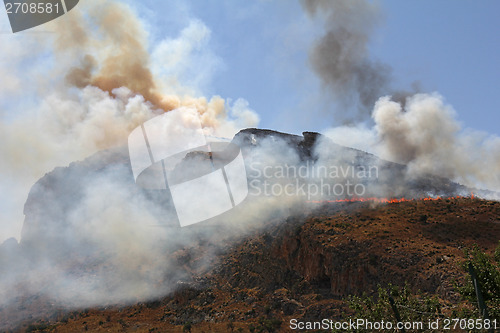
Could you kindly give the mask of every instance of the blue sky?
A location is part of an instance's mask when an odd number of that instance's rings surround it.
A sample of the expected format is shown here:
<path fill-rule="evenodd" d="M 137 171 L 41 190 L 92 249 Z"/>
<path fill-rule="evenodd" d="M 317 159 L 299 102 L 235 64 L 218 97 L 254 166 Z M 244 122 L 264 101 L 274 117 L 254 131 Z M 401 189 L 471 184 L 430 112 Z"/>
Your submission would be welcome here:
<path fill-rule="evenodd" d="M 210 82 L 204 89 L 205 95 L 218 94 L 225 98 L 245 98 L 261 117 L 260 127 L 299 133 L 303 130 L 320 130 L 337 125 L 329 110 L 332 106 L 320 96 L 321 87 L 318 80 L 310 69 L 307 56 L 312 43 L 322 33 L 322 23 L 307 18 L 298 2 L 284 1 L 194 1 L 178 2 L 147 0 L 138 8 L 141 16 L 150 20 L 155 37 L 162 38 L 166 35 L 175 36 L 186 24 L 187 19 L 198 18 L 211 30 L 210 46 L 221 61 Z M 412 82 L 418 81 L 423 92 L 439 92 L 458 113 L 458 118 L 465 127 L 500 135 L 498 104 L 496 100 L 500 93 L 500 24 L 498 20 L 500 2 L 492 0 L 475 2 L 471 1 L 432 0 L 414 1 L 379 0 L 382 18 L 381 23 L 373 32 L 370 48 L 372 56 L 392 67 L 392 87 L 400 89 L 410 89 Z"/>
<path fill-rule="evenodd" d="M 500 110 L 496 100 L 500 93 L 500 23 L 497 15 L 500 10 L 500 1 L 463 1 L 459 2 L 449 1 L 382 1 L 386 17 L 386 22 L 379 32 L 380 43 L 374 44 L 374 53 L 393 67 L 397 81 L 404 85 L 416 79 L 421 81 L 424 91 L 439 91 L 455 109 L 465 126 L 500 135 Z"/>

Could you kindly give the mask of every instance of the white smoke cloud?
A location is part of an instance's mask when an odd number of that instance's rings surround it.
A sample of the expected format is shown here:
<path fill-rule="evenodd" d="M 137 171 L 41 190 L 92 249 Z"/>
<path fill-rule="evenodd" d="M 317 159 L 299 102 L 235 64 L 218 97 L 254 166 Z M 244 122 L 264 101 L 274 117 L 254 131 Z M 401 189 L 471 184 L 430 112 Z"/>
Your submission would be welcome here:
<path fill-rule="evenodd" d="M 191 91 L 194 89 L 203 91 L 208 88 L 213 79 L 213 74 L 224 66 L 222 61 L 211 49 L 209 44 L 211 35 L 210 29 L 200 20 L 191 20 L 186 28 L 183 29 L 178 37 L 174 39 L 165 39 L 158 43 L 154 48 L 151 56 L 152 62 L 152 70 L 156 73 L 160 83 L 163 83 L 163 89 L 164 93 L 172 93 L 172 88 L 178 87 L 178 94 L 199 94 L 201 91 Z M 184 86 L 179 86 L 181 81 Z"/>
<path fill-rule="evenodd" d="M 369 129 L 364 123 L 356 126 L 344 126 L 325 129 L 324 134 L 333 141 L 343 146 L 356 148 L 373 153 L 384 159 L 407 165 L 406 175 L 410 179 L 431 175 L 446 177 L 459 183 L 479 189 L 500 190 L 500 177 L 497 171 L 500 167 L 500 137 L 466 128 L 457 119 L 458 115 L 452 106 L 447 104 L 442 96 L 437 93 L 432 94 L 417 94 L 408 97 L 403 101 L 394 101 L 391 96 L 383 96 L 375 103 L 372 115 L 374 126 Z"/>
<path fill-rule="evenodd" d="M 191 93 L 200 94 L 222 61 L 209 49 L 210 30 L 200 20 L 192 19 L 176 38 L 164 40 L 153 47 L 151 60 L 148 53 L 148 34 L 128 6 L 117 2 L 109 2 L 105 5 L 94 0 L 83 3 L 59 20 L 43 27 L 49 33 L 29 33 L 13 37 L 9 34 L 0 35 L 5 50 L 1 54 L 0 73 L 4 73 L 0 93 L 2 107 L 0 126 L 1 154 L 8 157 L 0 161 L 3 188 L 0 197 L 9 199 L 12 205 L 2 210 L 0 241 L 12 236 L 18 237 L 22 221 L 22 208 L 30 186 L 41 176 L 52 169 L 86 157 L 99 150 L 126 144 L 127 133 L 157 113 L 157 102 L 171 109 L 185 105 L 197 108 L 206 127 L 214 134 L 231 138 L 241 127 L 257 125 L 258 118 L 245 102 L 236 102 L 234 113 L 222 97 L 194 97 Z M 135 73 L 132 68 L 135 60 L 143 62 Z M 25 193 L 14 200 L 10 197 L 12 193 Z M 5 17 L 2 26 L 8 25 Z M 123 67 L 115 67 L 122 62 Z M 116 27 L 117 19 L 121 25 Z M 94 14 L 89 16 L 82 12 Z"/>
<path fill-rule="evenodd" d="M 500 166 L 500 138 L 495 136 L 463 128 L 456 118 L 456 111 L 450 106 L 445 103 L 443 97 L 438 94 L 416 94 L 406 100 L 405 107 L 387 97 L 380 98 L 375 105 L 372 116 L 375 123 L 374 131 L 378 137 L 377 151 L 382 157 L 408 165 L 408 176 L 413 177 L 428 174 L 438 175 L 452 179 L 466 185 L 495 190 L 500 190 L 500 177 L 498 173 Z"/>
<path fill-rule="evenodd" d="M 63 17 L 44 27 L 52 32 L 26 34 L 4 39 L 7 51 L 1 54 L 0 72 L 5 74 L 1 84 L 0 155 L 6 158 L 0 159 L 0 242 L 11 236 L 19 237 L 23 220 L 23 207 L 31 187 L 36 200 L 30 202 L 43 208 L 26 207 L 27 216 L 36 220 L 27 221 L 23 233 L 24 253 L 11 253 L 6 259 L 1 252 L 0 261 L 9 271 L 0 278 L 2 306 L 24 293 L 44 294 L 68 306 L 82 306 L 143 300 L 162 295 L 169 291 L 184 274 L 169 257 L 174 251 L 195 243 L 196 234 L 157 227 L 161 221 L 159 209 L 133 187 L 133 177 L 127 173 L 127 156 L 121 156 L 120 167 L 89 171 L 94 177 L 87 180 L 87 173 L 68 173 L 61 184 L 48 176 L 55 183 L 33 185 L 38 179 L 58 166 L 64 166 L 106 149 L 122 149 L 126 146 L 128 134 L 140 124 L 162 112 L 185 106 L 196 110 L 208 134 L 231 138 L 240 128 L 257 126 L 259 119 L 245 100 L 227 101 L 219 96 L 206 97 L 201 95 L 222 62 L 210 49 L 210 30 L 200 20 L 192 19 L 178 35 L 149 48 L 148 31 L 127 5 L 115 2 L 84 1 Z M 66 195 L 58 197 L 57 186 L 64 188 Z M 61 260 L 61 254 L 71 254 L 71 260 Z M 30 234 L 30 228 L 41 230 L 41 234 Z M 108 155 L 99 155 L 106 166 Z M 93 159 L 84 165 L 93 165 Z"/>

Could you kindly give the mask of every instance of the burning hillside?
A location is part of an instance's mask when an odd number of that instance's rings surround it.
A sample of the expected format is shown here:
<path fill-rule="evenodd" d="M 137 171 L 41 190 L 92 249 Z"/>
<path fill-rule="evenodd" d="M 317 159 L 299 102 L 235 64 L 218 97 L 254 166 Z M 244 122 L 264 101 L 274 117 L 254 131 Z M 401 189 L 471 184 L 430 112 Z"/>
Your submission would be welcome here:
<path fill-rule="evenodd" d="M 478 199 L 459 198 L 430 201 L 407 201 L 373 208 L 369 203 L 342 203 L 335 206 L 327 205 L 313 212 L 292 216 L 283 220 L 279 218 L 262 221 L 266 226 L 262 231 L 235 239 L 219 233 L 217 237 L 208 239 L 200 234 L 196 241 L 164 254 L 164 258 L 172 261 L 185 275 L 174 284 L 171 295 L 128 306 L 110 306 L 95 308 L 77 308 L 71 311 L 54 308 L 53 301 L 40 294 L 17 300 L 25 312 L 41 315 L 41 320 L 24 322 L 24 327 L 43 328 L 64 332 L 85 330 L 92 331 L 150 330 L 179 332 L 191 326 L 191 332 L 228 331 L 241 328 L 245 331 L 268 326 L 270 330 L 286 331 L 292 318 L 304 321 L 320 318 L 345 319 L 352 311 L 347 307 L 346 296 L 375 292 L 378 285 L 407 285 L 415 293 L 417 289 L 439 298 L 444 306 L 442 312 L 449 316 L 458 307 L 468 308 L 454 286 L 454 282 L 464 283 L 466 277 L 459 264 L 465 260 L 464 249 L 478 243 L 487 251 L 492 251 L 498 243 L 500 208 L 498 203 Z M 13 307 L 5 307 L 1 316 L 14 316 Z M 214 253 L 208 262 L 206 253 Z"/>
<path fill-rule="evenodd" d="M 443 198 L 439 197 L 426 197 L 413 199 L 399 198 L 378 198 L 374 197 L 370 198 L 370 197 L 365 198 L 361 197 L 357 197 L 344 199 L 331 200 L 319 201 L 307 201 L 310 203 L 314 203 L 318 204 L 325 203 L 336 203 L 351 202 L 349 203 L 358 202 L 362 202 L 385 203 L 390 203 L 388 204 L 396 203 L 412 201 L 419 200 L 426 201 L 430 201 L 456 199 L 461 199 L 466 198 L 461 196 L 454 197 Z M 473 192 L 469 198 L 474 199 Z"/>
<path fill-rule="evenodd" d="M 459 197 L 458 193 L 470 193 L 470 189 L 442 178 L 435 177 L 405 180 L 405 166 L 385 161 L 364 152 L 339 146 L 318 134 L 304 133 L 303 137 L 265 130 L 249 129 L 239 133 L 233 140 L 241 146 L 248 172 L 249 194 L 246 200 L 232 211 L 189 228 L 180 228 L 170 210 L 174 205 L 162 190 L 144 190 L 134 184 L 127 153 L 123 148 L 101 152 L 81 162 L 76 162 L 65 168 L 58 168 L 38 181 L 33 188 L 25 206 L 26 217 L 21 244 L 13 246 L 3 264 L 17 278 L 9 291 L 4 292 L 6 313 L 10 313 L 13 305 L 26 307 L 19 320 L 28 315 L 56 318 L 62 309 L 121 304 L 132 304 L 176 292 L 184 293 L 183 285 L 195 285 L 196 295 L 207 287 L 205 279 L 227 279 L 246 290 L 257 289 L 268 292 L 298 283 L 307 283 L 306 294 L 319 292 L 328 298 L 374 290 L 377 283 L 412 281 L 415 287 L 435 292 L 443 282 L 450 293 L 449 279 L 433 278 L 430 286 L 424 277 L 415 281 L 416 270 L 429 274 L 416 250 L 427 246 L 427 236 L 415 242 L 416 234 L 423 234 L 428 225 L 447 230 L 457 223 L 448 219 L 456 209 L 464 219 L 461 234 L 456 236 L 453 245 L 446 245 L 456 258 L 461 258 L 460 249 L 478 236 L 465 236 L 473 230 L 491 229 L 488 240 L 481 238 L 481 242 L 490 250 L 495 242 L 497 212 L 495 204 L 469 197 Z M 284 177 L 282 173 L 270 174 L 270 170 L 301 171 L 324 164 L 324 160 L 349 167 L 371 164 L 378 167 L 378 177 L 362 181 L 369 191 L 366 197 L 343 197 L 332 200 L 324 193 L 320 194 L 323 200 L 306 200 L 312 193 L 302 194 L 296 191 L 273 196 L 263 192 L 267 183 L 271 189 L 293 187 L 296 183 L 292 177 Z M 255 265 L 272 257 L 282 258 L 270 266 L 276 270 L 283 259 L 287 271 L 245 273 L 239 270 L 238 262 L 244 263 L 253 250 L 237 250 L 243 257 L 234 262 L 225 255 L 256 238 L 266 240 Z M 370 262 L 382 260 L 386 253 L 379 251 L 387 241 L 394 245 L 407 236 L 412 250 L 401 258 L 412 257 L 412 268 L 402 275 L 394 256 L 387 264 L 395 268 L 383 267 L 380 275 L 364 264 L 366 255 Z M 337 268 L 325 266 L 325 260 L 334 263 L 344 251 L 349 256 L 361 256 L 352 259 L 354 266 L 338 276 Z M 307 239 L 292 241 L 293 230 L 310 230 L 319 217 L 321 228 L 311 234 L 301 235 Z M 318 183 L 317 173 L 299 174 L 304 189 Z M 163 318 L 177 325 L 194 320 L 174 312 Z M 265 150 L 274 148 L 286 149 L 287 165 Z M 104 202 L 93 202 L 93 193 L 104 193 L 115 198 Z M 370 193 L 381 193 L 400 194 L 396 199 L 371 198 Z M 53 303 L 56 310 L 42 305 L 38 312 L 34 297 Z M 407 222 L 391 222 L 388 230 L 377 229 L 388 224 L 389 215 Z M 185 159 L 208 160 L 208 155 L 188 154 Z M 26 267 L 39 276 L 36 282 L 22 272 Z M 325 184 L 337 184 L 339 178 L 320 179 Z M 366 235 L 380 235 L 380 240 L 363 240 Z M 303 308 L 290 305 L 288 316 Z M 383 214 L 383 218 L 359 217 L 364 214 L 372 215 Z M 334 159 L 325 159 L 325 152 L 335 152 Z M 301 257 L 318 252 L 318 258 Z M 140 217 L 132 215 L 139 209 L 143 209 Z M 334 301 L 331 316 L 338 312 Z M 94 221 L 96 214 L 108 218 Z M 125 203 L 131 216 L 124 216 Z M 427 198 L 429 192 L 442 197 Z M 205 321 L 196 314 L 196 323 Z M 478 212 L 469 214 L 467 206 Z M 408 222 L 416 228 L 406 230 Z M 462 244 L 461 236 L 471 241 Z M 448 212 L 442 212 L 442 207 L 450 207 Z M 486 196 L 492 193 L 476 191 Z M 219 320 L 227 321 L 226 315 Z"/>
<path fill-rule="evenodd" d="M 390 66 L 372 57 L 371 36 L 383 17 L 379 3 L 362 0 L 305 0 L 284 10 L 283 3 L 260 2 L 243 11 L 231 2 L 190 8 L 189 2 L 85 1 L 72 1 L 71 11 L 32 32 L 14 36 L 0 33 L 3 49 L 0 60 L 0 190 L 1 217 L 0 278 L 0 330 L 128 330 L 169 331 L 278 330 L 289 319 L 341 318 L 350 315 L 345 297 L 375 293 L 378 284 L 407 285 L 413 296 L 418 288 L 443 303 L 445 315 L 475 313 L 451 284 L 467 281 L 459 265 L 465 258 L 462 250 L 476 243 L 491 255 L 499 237 L 500 137 L 464 128 L 454 108 L 437 92 L 423 92 L 417 83 L 412 92 L 394 89 Z M 306 127 L 319 131 L 295 135 L 255 126 L 265 126 L 289 132 Z M 290 14 L 289 21 L 276 24 L 280 32 L 267 30 L 267 23 Z M 197 12 L 212 16 L 216 38 Z M 214 73 L 237 60 L 243 65 L 229 66 L 226 74 Z M 260 34 L 247 29 L 266 25 Z M 248 92 L 253 106 L 244 98 Z M 304 74 L 310 69 L 317 77 Z"/>

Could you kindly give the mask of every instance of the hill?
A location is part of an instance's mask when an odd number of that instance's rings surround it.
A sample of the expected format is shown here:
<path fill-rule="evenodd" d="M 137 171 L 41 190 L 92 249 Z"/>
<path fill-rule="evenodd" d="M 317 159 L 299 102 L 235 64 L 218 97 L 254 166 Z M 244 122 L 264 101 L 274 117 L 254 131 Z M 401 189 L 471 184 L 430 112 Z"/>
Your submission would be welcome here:
<path fill-rule="evenodd" d="M 446 179 L 434 176 L 407 179 L 404 165 L 385 161 L 364 152 L 339 146 L 316 133 L 308 133 L 298 136 L 267 130 L 246 129 L 232 140 L 241 147 L 246 163 L 278 167 L 285 165 L 347 165 L 359 169 L 367 165 L 377 165 L 379 177 L 362 180 L 368 190 L 367 197 L 384 195 L 393 198 L 408 198 L 406 202 L 384 203 L 374 200 L 346 202 L 327 202 L 333 200 L 260 196 L 250 197 L 232 212 L 198 225 L 184 228 L 175 227 L 168 214 L 169 200 L 153 191 L 144 191 L 134 184 L 126 149 L 122 148 L 101 152 L 85 160 L 50 172 L 33 186 L 25 206 L 26 217 L 21 243 L 7 241 L 0 249 L 0 264 L 5 268 L 1 283 L 10 286 L 2 291 L 1 330 L 92 331 L 177 332 L 190 329 L 194 332 L 267 330 L 286 329 L 290 320 L 343 319 L 352 312 L 347 303 L 348 296 L 375 293 L 378 286 L 407 284 L 411 290 L 435 295 L 451 309 L 464 304 L 453 285 L 454 281 L 464 283 L 466 276 L 460 265 L 465 260 L 464 249 L 479 244 L 484 251 L 491 253 L 498 243 L 500 232 L 500 202 L 457 196 L 472 190 Z M 289 182 L 291 178 L 274 177 L 280 182 Z M 249 171 L 248 179 L 260 179 Z M 149 221 L 159 221 L 159 225 L 148 225 Z"/>
<path fill-rule="evenodd" d="M 466 276 L 459 264 L 465 260 L 464 249 L 478 243 L 486 252 L 492 252 L 497 244 L 500 233 L 500 203 L 475 199 L 445 199 L 435 201 L 416 201 L 373 206 L 368 203 L 336 204 L 319 208 L 315 213 L 306 216 L 290 218 L 285 223 L 270 221 L 271 225 L 264 232 L 240 239 L 234 244 L 230 240 L 217 246 L 213 243 L 206 243 L 180 250 L 174 256 L 191 271 L 191 279 L 185 282 L 179 281 L 172 295 L 148 302 L 142 302 L 129 306 L 112 306 L 105 308 L 80 309 L 66 314 L 61 313 L 43 324 L 58 332 L 93 331 L 180 332 L 191 322 L 192 332 L 230 331 L 231 327 L 248 332 L 252 326 L 257 327 L 269 319 L 280 321 L 283 332 L 291 319 L 316 320 L 323 318 L 340 319 L 349 311 L 345 296 L 375 292 L 378 285 L 402 285 L 406 282 L 415 291 L 420 290 L 437 296 L 452 307 L 463 302 L 453 286 L 454 280 L 463 283 Z M 217 264 L 212 269 L 190 267 L 201 251 L 214 251 L 215 247 L 219 252 L 214 260 Z"/>

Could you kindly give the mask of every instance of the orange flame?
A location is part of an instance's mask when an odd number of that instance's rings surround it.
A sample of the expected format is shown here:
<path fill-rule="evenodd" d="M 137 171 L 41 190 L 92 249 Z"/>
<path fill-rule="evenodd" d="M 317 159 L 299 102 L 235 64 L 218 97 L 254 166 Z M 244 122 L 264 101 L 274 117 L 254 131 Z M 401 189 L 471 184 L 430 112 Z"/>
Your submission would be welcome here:
<path fill-rule="evenodd" d="M 445 199 L 456 199 L 469 198 L 464 196 L 446 197 L 443 198 L 438 196 L 439 197 L 410 198 L 412 199 L 400 198 L 376 198 L 378 197 L 360 198 L 358 197 L 342 199 L 333 200 L 305 201 L 308 203 L 333 203 L 354 202 L 364 202 L 387 203 L 395 203 L 415 201 L 435 201 Z M 474 199 L 474 195 L 471 191 L 470 199 Z"/>

